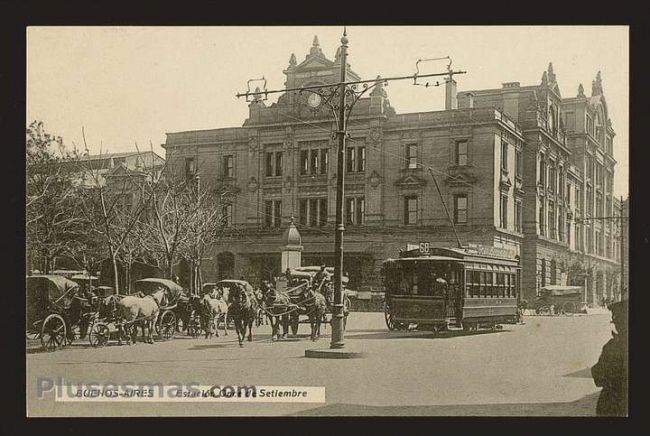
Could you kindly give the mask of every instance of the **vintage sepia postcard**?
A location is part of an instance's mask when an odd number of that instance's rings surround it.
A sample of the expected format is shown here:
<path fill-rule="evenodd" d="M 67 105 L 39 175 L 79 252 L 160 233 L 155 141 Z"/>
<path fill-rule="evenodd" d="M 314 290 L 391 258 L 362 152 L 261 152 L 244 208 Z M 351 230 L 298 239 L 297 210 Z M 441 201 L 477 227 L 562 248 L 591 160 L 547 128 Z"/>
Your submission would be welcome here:
<path fill-rule="evenodd" d="M 629 49 L 628 26 L 337 26 L 143 27 L 131 26 L 27 27 L 25 252 L 26 410 L 28 417 L 236 416 L 628 416 L 628 167 Z"/>

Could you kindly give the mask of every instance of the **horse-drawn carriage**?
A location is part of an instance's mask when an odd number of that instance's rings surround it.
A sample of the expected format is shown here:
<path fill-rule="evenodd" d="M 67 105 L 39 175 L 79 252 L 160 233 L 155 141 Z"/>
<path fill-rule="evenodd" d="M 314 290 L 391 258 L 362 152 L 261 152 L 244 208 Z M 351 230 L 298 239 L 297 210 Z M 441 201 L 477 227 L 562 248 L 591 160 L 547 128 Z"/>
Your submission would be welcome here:
<path fill-rule="evenodd" d="M 26 277 L 26 327 L 27 339 L 39 339 L 43 348 L 52 351 L 71 343 L 75 337 L 74 328 L 78 327 L 84 316 L 82 304 L 81 288 L 77 283 L 62 276 L 54 275 L 38 275 Z"/>
<path fill-rule="evenodd" d="M 586 313 L 587 304 L 584 300 L 584 292 L 582 287 L 576 286 L 549 285 L 541 288 L 539 296 L 529 303 L 527 308 L 534 310 L 535 314 L 540 315 L 572 315 L 576 313 Z"/>
<path fill-rule="evenodd" d="M 157 334 L 163 339 L 167 340 L 172 338 L 178 327 L 178 320 L 179 304 L 182 305 L 186 303 L 183 298 L 183 288 L 172 280 L 159 278 L 146 278 L 134 282 L 134 286 L 135 292 L 141 295 L 151 295 L 160 289 L 164 290 L 165 296 L 165 303 L 159 307 L 159 311 L 157 320 L 155 327 Z"/>
<path fill-rule="evenodd" d="M 299 324 L 308 323 L 312 325 L 312 339 L 318 336 L 321 323 L 331 324 L 332 311 L 334 292 L 332 278 L 334 271 L 333 267 L 325 268 L 324 272 L 319 276 L 322 266 L 302 266 L 289 270 L 289 276 L 276 279 L 276 288 L 271 291 L 277 294 L 272 296 L 271 300 L 264 297 L 263 309 L 272 322 L 273 336 L 277 336 L 277 326 L 274 326 L 274 318 L 286 316 L 293 336 L 298 334 Z M 351 304 L 345 288 L 343 292 L 344 316 L 344 327 L 346 323 Z M 315 300 L 322 300 L 314 294 L 321 294 L 324 307 L 316 324 L 314 318 L 314 313 L 319 310 Z M 343 286 L 347 284 L 347 277 L 343 277 Z"/>

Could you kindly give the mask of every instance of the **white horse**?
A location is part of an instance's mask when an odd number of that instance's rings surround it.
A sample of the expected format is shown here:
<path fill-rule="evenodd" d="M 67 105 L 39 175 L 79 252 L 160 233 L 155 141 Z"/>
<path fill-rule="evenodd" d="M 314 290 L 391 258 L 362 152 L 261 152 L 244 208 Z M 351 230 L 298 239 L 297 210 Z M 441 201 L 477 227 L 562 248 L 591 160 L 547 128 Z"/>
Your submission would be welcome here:
<path fill-rule="evenodd" d="M 218 323 L 220 319 L 223 321 L 224 335 L 228 335 L 227 327 L 228 305 L 224 299 L 220 298 L 213 298 L 216 296 L 207 293 L 203 298 L 201 304 L 203 310 L 201 316 L 202 324 L 205 331 L 205 338 L 211 337 L 214 331 L 219 338 L 218 327 Z"/>
<path fill-rule="evenodd" d="M 133 295 L 123 297 L 118 303 L 120 309 L 120 313 L 124 321 L 132 325 L 138 322 L 142 322 L 143 334 L 143 340 L 149 343 L 153 343 L 153 331 L 155 327 L 160 310 L 160 307 L 166 299 L 165 290 L 161 288 L 149 295 L 143 297 L 131 296 Z M 132 341 L 135 343 L 136 330 L 134 325 L 132 331 Z M 145 329 L 148 330 L 148 338 L 145 340 Z"/>

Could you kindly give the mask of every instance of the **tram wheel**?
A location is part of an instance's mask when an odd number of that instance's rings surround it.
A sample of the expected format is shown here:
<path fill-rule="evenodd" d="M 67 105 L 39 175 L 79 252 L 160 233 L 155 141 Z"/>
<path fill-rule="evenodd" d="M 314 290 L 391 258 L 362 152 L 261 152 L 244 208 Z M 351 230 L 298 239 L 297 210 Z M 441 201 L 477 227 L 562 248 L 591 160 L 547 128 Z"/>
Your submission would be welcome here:
<path fill-rule="evenodd" d="M 387 326 L 389 330 L 393 331 L 397 329 L 398 328 L 393 318 L 390 307 L 389 303 L 386 301 L 384 304 L 384 309 L 385 321 Z"/>

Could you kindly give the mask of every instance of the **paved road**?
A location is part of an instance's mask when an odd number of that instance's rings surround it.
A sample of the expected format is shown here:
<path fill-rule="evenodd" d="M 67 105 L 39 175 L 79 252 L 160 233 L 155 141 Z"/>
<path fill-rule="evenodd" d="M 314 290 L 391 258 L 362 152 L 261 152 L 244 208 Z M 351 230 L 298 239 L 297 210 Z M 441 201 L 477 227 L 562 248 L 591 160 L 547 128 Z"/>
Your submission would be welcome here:
<path fill-rule="evenodd" d="M 259 328 L 253 342 L 238 348 L 235 334 L 209 340 L 180 337 L 153 345 L 111 346 L 95 349 L 79 344 L 51 353 L 27 353 L 28 408 L 30 416 L 44 416 L 267 415 L 389 415 L 402 414 L 425 415 L 593 415 L 598 391 L 591 380 L 589 369 L 597 360 L 602 346 L 610 337 L 611 325 L 607 314 L 566 317 L 526 317 L 526 325 L 505 326 L 502 331 L 473 334 L 451 333 L 435 338 L 427 332 L 387 332 L 381 313 L 353 313 L 348 322 L 347 347 L 367 352 L 367 358 L 350 360 L 310 359 L 303 357 L 306 349 L 328 347 L 329 329 L 320 341 L 313 343 L 306 338 L 271 344 L 267 325 Z M 168 384 L 173 382 L 229 385 L 326 386 L 326 404 L 304 404 L 106 403 L 73 403 L 55 402 L 51 394 L 40 400 L 36 398 L 36 379 L 40 377 L 62 378 L 72 384 L 100 381 L 120 383 L 160 382 Z M 305 334 L 308 326 L 300 326 Z"/>

